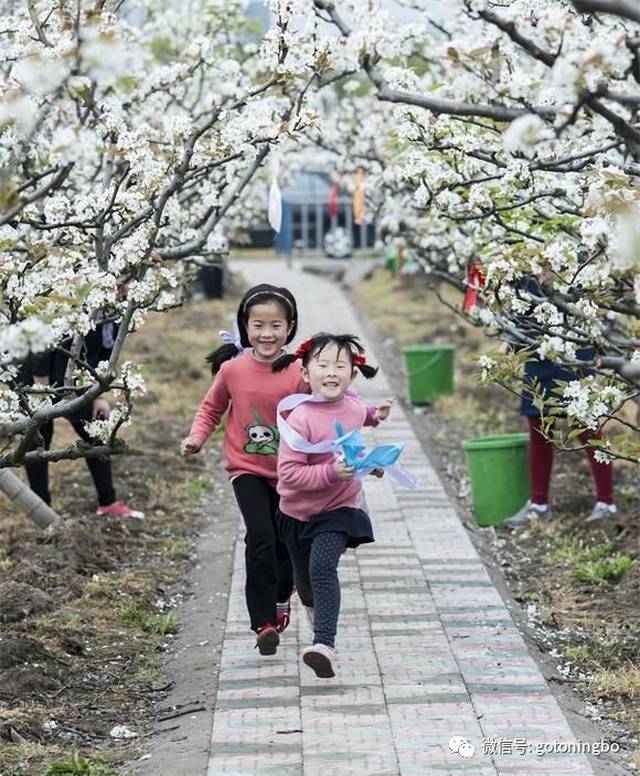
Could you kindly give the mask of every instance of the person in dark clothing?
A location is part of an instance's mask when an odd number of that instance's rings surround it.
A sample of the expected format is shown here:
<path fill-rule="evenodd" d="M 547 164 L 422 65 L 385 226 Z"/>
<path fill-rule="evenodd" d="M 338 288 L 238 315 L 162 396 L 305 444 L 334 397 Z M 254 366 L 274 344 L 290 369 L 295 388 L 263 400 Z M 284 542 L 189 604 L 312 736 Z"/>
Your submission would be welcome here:
<path fill-rule="evenodd" d="M 524 389 L 519 413 L 527 418 L 530 439 L 529 450 L 529 466 L 532 490 L 530 500 L 515 514 L 505 520 L 505 525 L 512 528 L 522 527 L 539 518 L 550 519 L 552 515 L 549 495 L 554 456 L 554 438 L 546 438 L 543 432 L 541 414 L 533 399 L 534 390 L 545 401 L 558 397 L 551 392 L 560 385 L 581 378 L 588 370 L 569 370 L 535 354 L 524 365 Z M 589 444 L 590 440 L 603 438 L 600 431 L 585 430 L 578 437 L 585 449 L 595 482 L 596 502 L 588 521 L 605 519 L 617 513 L 617 508 L 614 502 L 613 479 L 613 464 L 596 461 L 594 448 Z M 588 348 L 578 349 L 576 356 L 579 361 L 592 361 L 595 352 Z M 524 281 L 523 288 L 537 295 L 543 294 L 536 280 Z M 525 315 L 521 322 L 521 331 L 532 333 Z M 522 347 L 524 343 L 512 336 L 510 344 L 516 347 Z"/>
<path fill-rule="evenodd" d="M 95 486 L 98 502 L 96 514 L 102 516 L 128 517 L 143 518 L 143 513 L 135 510 L 117 498 L 113 482 L 111 462 L 109 456 L 85 458 L 85 460 Z M 57 350 L 40 354 L 30 355 L 21 367 L 17 382 L 23 385 L 41 384 L 56 387 L 64 386 L 69 357 Z M 117 333 L 117 326 L 111 322 L 100 322 L 84 338 L 84 346 L 81 358 L 93 367 L 109 359 Z M 80 439 L 90 444 L 95 442 L 85 429 L 84 424 L 97 418 L 108 418 L 110 410 L 108 402 L 99 396 L 93 402 L 82 407 L 67 418 Z M 49 488 L 49 462 L 43 460 L 24 463 L 31 489 L 47 504 L 51 504 L 51 496 Z M 40 428 L 44 449 L 49 451 L 53 436 L 53 419 Z M 69 351 L 71 341 L 62 344 Z"/>

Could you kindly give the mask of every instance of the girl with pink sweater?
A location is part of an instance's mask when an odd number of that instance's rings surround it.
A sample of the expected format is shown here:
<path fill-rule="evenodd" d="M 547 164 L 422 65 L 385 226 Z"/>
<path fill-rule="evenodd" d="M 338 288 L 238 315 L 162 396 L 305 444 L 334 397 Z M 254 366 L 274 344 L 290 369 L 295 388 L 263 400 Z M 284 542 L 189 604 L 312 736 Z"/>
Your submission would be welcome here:
<path fill-rule="evenodd" d="M 257 633 L 256 646 L 262 655 L 275 654 L 279 641 L 279 634 L 289 625 L 289 599 L 293 590 L 292 569 L 286 548 L 279 539 L 276 528 L 278 497 L 276 490 L 277 469 L 276 465 L 279 437 L 276 422 L 276 408 L 282 397 L 307 389 L 296 363 L 277 373 L 272 372 L 272 362 L 283 354 L 283 347 L 293 340 L 297 330 L 298 316 L 295 299 L 288 289 L 262 284 L 249 289 L 241 300 L 237 314 L 238 340 L 221 346 L 208 357 L 215 378 L 196 413 L 188 435 L 181 444 L 183 456 L 198 453 L 228 410 L 224 439 L 226 466 L 245 525 L 246 600 L 252 629 Z"/>
<path fill-rule="evenodd" d="M 294 354 L 281 356 L 272 366 L 275 371 L 288 368 L 298 358 L 302 360 L 302 377 L 309 385 L 313 395 L 296 406 L 286 419 L 289 443 L 282 437 L 278 459 L 278 492 L 280 496 L 278 528 L 291 557 L 297 591 L 314 629 L 314 643 L 303 651 L 302 659 L 321 679 L 335 676 L 334 647 L 340 603 L 340 589 L 337 571 L 340 557 L 346 548 L 374 541 L 372 526 L 368 515 L 362 508 L 362 481 L 332 452 L 305 452 L 302 448 L 337 438 L 336 421 L 347 431 L 360 430 L 365 424 L 374 426 L 389 415 L 392 400 L 384 400 L 378 407 L 365 405 L 350 387 L 359 370 L 366 379 L 375 376 L 377 369 L 367 364 L 362 346 L 355 336 L 319 333 L 301 345 Z"/>

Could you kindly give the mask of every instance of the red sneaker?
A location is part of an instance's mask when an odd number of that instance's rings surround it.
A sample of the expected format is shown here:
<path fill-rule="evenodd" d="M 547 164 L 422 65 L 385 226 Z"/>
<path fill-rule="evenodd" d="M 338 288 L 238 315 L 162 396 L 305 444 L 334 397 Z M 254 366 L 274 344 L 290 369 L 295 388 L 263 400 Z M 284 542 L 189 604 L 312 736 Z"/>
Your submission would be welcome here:
<path fill-rule="evenodd" d="M 259 651 L 261 655 L 271 655 L 276 654 L 277 648 L 279 644 L 279 637 L 277 627 L 272 624 L 267 624 L 257 629 L 257 637 L 255 646 Z"/>
<path fill-rule="evenodd" d="M 277 604 L 277 621 L 276 628 L 279 633 L 283 632 L 290 624 L 290 608 L 288 603 L 286 604 Z"/>
<path fill-rule="evenodd" d="M 140 511 L 134 510 L 122 501 L 116 501 L 111 504 L 97 507 L 96 515 L 101 516 L 112 516 L 122 518 L 127 518 L 144 519 L 144 513 Z"/>

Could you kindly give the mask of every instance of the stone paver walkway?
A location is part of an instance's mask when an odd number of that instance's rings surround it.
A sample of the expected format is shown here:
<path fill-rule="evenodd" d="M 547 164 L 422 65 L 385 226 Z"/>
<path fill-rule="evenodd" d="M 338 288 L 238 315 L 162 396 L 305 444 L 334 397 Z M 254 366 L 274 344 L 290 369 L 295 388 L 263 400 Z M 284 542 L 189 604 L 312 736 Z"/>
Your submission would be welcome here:
<path fill-rule="evenodd" d="M 484 567 L 400 407 L 396 403 L 391 420 L 368 432 L 371 442 L 406 442 L 403 464 L 420 479 L 419 491 L 402 490 L 389 478 L 367 478 L 365 489 L 377 541 L 343 557 L 340 569 L 343 597 L 337 644 L 339 659 L 338 677 L 321 681 L 299 662 L 299 651 L 310 642 L 306 621 L 296 602 L 292 626 L 284 633 L 277 656 L 260 658 L 254 648 L 244 604 L 243 542 L 238 540 L 216 703 L 208 776 L 270 774 L 285 776 L 423 776 L 431 774 L 577 774 L 585 776 L 593 772 L 586 756 L 565 750 L 577 741 Z M 297 297 L 301 313 L 300 334 L 303 338 L 320 329 L 360 333 L 355 314 L 338 286 L 319 277 L 285 269 L 282 263 L 238 262 L 247 284 L 267 282 L 288 286 Z M 373 381 L 357 380 L 357 389 L 372 403 L 391 394 L 383 371 Z M 466 738 L 476 751 L 467 758 L 450 750 L 449 742 L 454 735 Z M 565 752 L 539 754 L 535 747 L 555 741 Z M 365 338 L 369 362 L 378 363 Z"/>

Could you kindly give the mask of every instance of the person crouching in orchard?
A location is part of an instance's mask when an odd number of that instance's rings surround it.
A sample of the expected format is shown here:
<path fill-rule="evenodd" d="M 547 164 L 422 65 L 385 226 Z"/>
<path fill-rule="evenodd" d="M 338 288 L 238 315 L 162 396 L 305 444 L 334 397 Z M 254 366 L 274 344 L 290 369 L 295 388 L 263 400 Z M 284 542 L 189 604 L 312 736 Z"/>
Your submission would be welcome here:
<path fill-rule="evenodd" d="M 221 346 L 208 356 L 215 378 L 195 416 L 188 435 L 181 443 L 182 455 L 190 455 L 199 452 L 228 409 L 224 438 L 226 467 L 245 525 L 246 600 L 252 630 L 257 634 L 256 645 L 261 655 L 275 654 L 279 641 L 279 634 L 288 626 L 290 617 L 289 599 L 293 591 L 292 570 L 286 547 L 279 540 L 275 524 L 278 499 L 276 488 L 276 461 L 279 439 L 276 423 L 276 408 L 282 397 L 306 389 L 297 364 L 279 374 L 272 372 L 272 363 L 284 353 L 283 347 L 295 337 L 298 320 L 296 301 L 289 290 L 262 283 L 248 290 L 241 301 L 237 313 L 237 340 Z"/>
<path fill-rule="evenodd" d="M 337 571 L 340 557 L 346 548 L 374 541 L 372 526 L 368 515 L 362 508 L 362 481 L 354 478 L 354 471 L 337 458 L 335 453 L 309 453 L 293 449 L 283 435 L 278 460 L 278 491 L 280 495 L 279 530 L 291 556 L 297 590 L 314 630 L 313 644 L 302 652 L 302 659 L 321 679 L 335 676 L 334 649 L 340 605 L 340 589 Z M 367 364 L 362 346 L 355 336 L 320 333 L 305 342 L 292 354 L 276 360 L 272 368 L 276 371 L 288 368 L 295 359 L 301 359 L 303 379 L 310 385 L 313 396 L 302 398 L 283 423 L 310 446 L 337 437 L 335 423 L 339 422 L 346 431 L 358 430 L 365 425 L 375 425 L 388 417 L 393 400 L 386 400 L 378 406 L 366 406 L 350 387 L 358 372 L 370 380 L 378 370 Z"/>
<path fill-rule="evenodd" d="M 142 519 L 145 513 L 133 509 L 123 501 L 117 499 L 109 456 L 85 458 L 97 495 L 96 515 Z M 17 381 L 23 385 L 39 384 L 57 388 L 64 387 L 69 358 L 66 354 L 53 350 L 48 352 L 30 356 L 21 367 Z M 118 327 L 111 321 L 97 320 L 95 329 L 87 333 L 84 338 L 83 359 L 94 368 L 101 362 L 109 359 L 114 345 Z M 91 420 L 109 418 L 110 408 L 106 399 L 100 397 L 73 412 L 68 419 L 77 435 L 87 444 L 97 444 L 84 427 Z M 51 496 L 49 488 L 49 462 L 45 460 L 25 462 L 25 467 L 30 487 L 46 504 L 51 504 Z M 44 449 L 49 451 L 53 437 L 54 425 L 52 420 L 40 428 Z M 61 344 L 68 351 L 71 343 L 66 341 Z"/>

